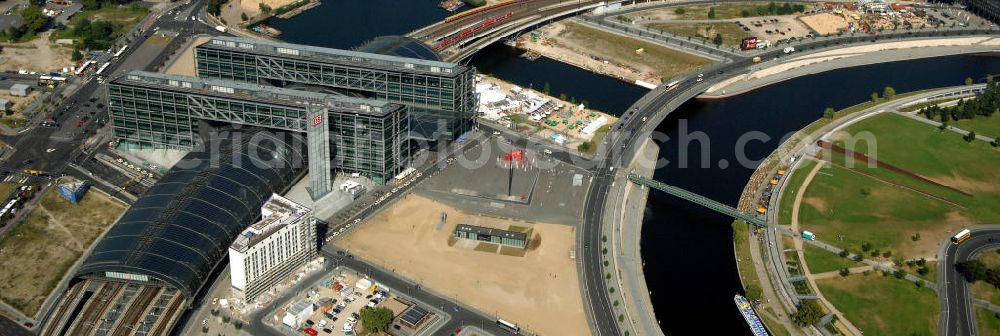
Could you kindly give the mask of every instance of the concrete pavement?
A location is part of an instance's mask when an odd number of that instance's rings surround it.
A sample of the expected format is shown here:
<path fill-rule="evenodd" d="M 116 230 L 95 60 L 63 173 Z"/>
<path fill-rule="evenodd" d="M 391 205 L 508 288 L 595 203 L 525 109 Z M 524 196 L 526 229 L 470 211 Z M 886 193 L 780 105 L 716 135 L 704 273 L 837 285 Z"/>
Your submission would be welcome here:
<path fill-rule="evenodd" d="M 644 177 L 652 177 L 653 169 L 650 163 L 655 162 L 660 148 L 650 139 L 642 144 L 628 168 L 620 170 L 613 187 L 610 191 L 613 195 L 607 205 L 605 221 L 611 225 L 604 226 L 603 235 L 608 237 L 608 242 L 603 243 L 602 247 L 610 247 L 612 266 L 609 271 L 617 284 L 619 291 L 611 296 L 616 303 L 620 298 L 624 304 L 626 322 L 621 325 L 626 330 L 630 329 L 639 335 L 664 335 L 653 309 L 649 290 L 646 284 L 643 270 L 644 263 L 640 249 L 640 245 L 643 216 L 650 189 L 629 182 L 626 173 L 632 171 Z"/>

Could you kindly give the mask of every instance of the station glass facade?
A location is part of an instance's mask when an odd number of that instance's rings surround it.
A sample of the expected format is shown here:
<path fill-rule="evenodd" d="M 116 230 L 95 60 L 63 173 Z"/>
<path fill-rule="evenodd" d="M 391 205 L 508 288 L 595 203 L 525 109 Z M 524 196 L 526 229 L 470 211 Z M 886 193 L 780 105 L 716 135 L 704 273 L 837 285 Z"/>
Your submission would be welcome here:
<path fill-rule="evenodd" d="M 269 83 L 279 85 L 297 83 L 334 88 L 365 94 L 377 99 L 404 104 L 410 107 L 410 128 L 412 137 L 433 140 L 455 137 L 468 129 L 478 105 L 478 100 L 474 90 L 474 68 L 449 63 L 393 56 L 230 37 L 217 37 L 196 47 L 196 67 L 199 77 L 255 83 Z"/>

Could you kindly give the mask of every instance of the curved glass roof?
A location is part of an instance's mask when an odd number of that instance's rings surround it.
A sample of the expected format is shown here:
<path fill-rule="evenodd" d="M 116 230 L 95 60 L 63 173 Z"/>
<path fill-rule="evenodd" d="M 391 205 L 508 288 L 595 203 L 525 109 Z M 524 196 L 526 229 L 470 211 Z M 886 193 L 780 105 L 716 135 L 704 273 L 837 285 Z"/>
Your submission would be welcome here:
<path fill-rule="evenodd" d="M 356 51 L 371 53 L 434 61 L 440 61 L 439 55 L 429 46 L 416 39 L 409 37 L 392 35 L 394 36 L 380 36 L 358 47 Z"/>
<path fill-rule="evenodd" d="M 239 137 L 230 136 L 212 141 L 206 148 L 215 149 L 214 153 L 202 151 L 190 152 L 129 208 L 94 248 L 77 272 L 77 276 L 92 274 L 102 275 L 106 272 L 121 272 L 148 275 L 177 288 L 189 299 L 197 294 L 216 265 L 225 258 L 228 248 L 238 234 L 260 216 L 260 206 L 274 193 L 280 193 L 289 187 L 305 169 L 303 141 L 288 140 L 293 135 L 254 130 L 237 133 Z"/>

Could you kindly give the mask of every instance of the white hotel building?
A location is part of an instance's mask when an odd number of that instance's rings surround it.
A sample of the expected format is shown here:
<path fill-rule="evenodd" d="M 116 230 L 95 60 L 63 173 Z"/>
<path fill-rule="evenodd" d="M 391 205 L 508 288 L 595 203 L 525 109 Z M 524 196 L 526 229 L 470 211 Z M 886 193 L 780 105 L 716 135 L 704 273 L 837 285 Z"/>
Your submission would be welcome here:
<path fill-rule="evenodd" d="M 242 232 L 229 249 L 229 256 L 232 287 L 240 290 L 247 301 L 253 300 L 292 272 L 316 256 L 317 252 L 316 226 L 310 209 L 275 194 L 261 206 L 262 218 Z"/>

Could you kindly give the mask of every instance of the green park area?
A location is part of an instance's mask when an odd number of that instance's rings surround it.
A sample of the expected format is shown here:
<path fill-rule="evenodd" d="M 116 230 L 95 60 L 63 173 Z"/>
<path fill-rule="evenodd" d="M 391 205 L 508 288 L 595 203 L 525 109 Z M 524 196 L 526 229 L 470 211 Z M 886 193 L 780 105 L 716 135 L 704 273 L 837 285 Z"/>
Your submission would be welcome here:
<path fill-rule="evenodd" d="M 804 244 L 804 256 L 809 268 L 810 272 L 814 274 L 842 270 L 840 269 L 862 266 L 862 264 L 840 256 L 823 249 L 808 244 Z"/>
<path fill-rule="evenodd" d="M 1000 210 L 995 207 L 1000 201 L 1000 174 L 995 174 L 995 167 L 1000 166 L 1000 157 L 990 145 L 980 141 L 966 142 L 961 135 L 944 131 L 905 117 L 886 113 L 869 118 L 848 127 L 845 132 L 835 135 L 835 143 L 861 153 L 869 154 L 880 161 L 897 167 L 907 172 L 927 178 L 932 182 L 923 181 L 905 173 L 891 171 L 883 167 L 873 168 L 864 162 L 850 162 L 841 154 L 832 153 L 828 159 L 834 161 L 834 166 L 821 169 L 807 189 L 800 211 L 800 222 L 804 228 L 826 237 L 826 241 L 856 253 L 864 252 L 868 258 L 878 255 L 889 259 L 926 257 L 935 254 L 938 243 L 963 227 L 973 224 L 1000 221 Z M 851 141 L 866 136 L 873 141 Z"/>
<path fill-rule="evenodd" d="M 0 240 L 0 300 L 29 316 L 34 316 L 49 294 L 84 252 L 125 209 L 124 205 L 97 191 L 91 191 L 77 204 L 71 203 L 53 190 L 45 194 L 21 223 L 17 223 Z"/>
<path fill-rule="evenodd" d="M 783 193 L 780 200 L 780 205 L 778 217 L 778 223 L 785 225 L 790 225 L 792 218 L 792 210 L 795 197 L 809 173 L 816 165 L 818 161 L 810 160 L 796 164 L 796 168 L 790 173 L 791 175 L 786 182 Z"/>
<path fill-rule="evenodd" d="M 965 119 L 954 121 L 949 124 L 958 128 L 974 132 L 980 135 L 995 138 L 1000 138 L 1000 115 L 995 115 L 986 117 L 984 116 L 978 116 L 973 119 Z"/>
<path fill-rule="evenodd" d="M 835 306 L 858 328 L 870 335 L 934 335 L 937 330 L 939 307 L 937 295 L 933 290 L 925 287 L 918 287 L 913 283 L 890 276 L 884 276 L 878 272 L 871 272 L 866 275 L 861 274 L 817 280 L 817 285 L 828 301 Z"/>
<path fill-rule="evenodd" d="M 57 29 L 51 37 L 53 39 L 71 39 L 76 40 L 76 48 L 83 50 L 99 50 L 109 48 L 117 38 L 121 36 L 148 14 L 149 9 L 138 6 L 106 6 L 98 8 L 85 10 L 71 19 L 68 25 Z"/>
<path fill-rule="evenodd" d="M 980 335 L 1000 335 L 1000 314 L 981 307 L 974 307 L 977 319 L 978 331 Z"/>

